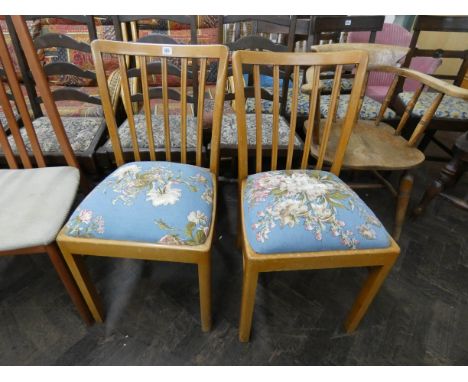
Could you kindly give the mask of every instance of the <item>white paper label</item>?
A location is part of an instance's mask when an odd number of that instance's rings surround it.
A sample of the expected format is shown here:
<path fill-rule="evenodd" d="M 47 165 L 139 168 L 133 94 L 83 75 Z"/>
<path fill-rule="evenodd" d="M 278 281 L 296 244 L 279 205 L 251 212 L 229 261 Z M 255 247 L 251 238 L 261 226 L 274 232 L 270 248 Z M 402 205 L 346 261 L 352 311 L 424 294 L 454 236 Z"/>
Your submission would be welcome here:
<path fill-rule="evenodd" d="M 171 55 L 172 55 L 172 48 L 170 47 L 163 47 L 162 50 L 162 54 L 166 56 Z"/>
<path fill-rule="evenodd" d="M 352 24 L 352 20 L 345 20 L 345 24 L 346 26 L 350 26 Z"/>

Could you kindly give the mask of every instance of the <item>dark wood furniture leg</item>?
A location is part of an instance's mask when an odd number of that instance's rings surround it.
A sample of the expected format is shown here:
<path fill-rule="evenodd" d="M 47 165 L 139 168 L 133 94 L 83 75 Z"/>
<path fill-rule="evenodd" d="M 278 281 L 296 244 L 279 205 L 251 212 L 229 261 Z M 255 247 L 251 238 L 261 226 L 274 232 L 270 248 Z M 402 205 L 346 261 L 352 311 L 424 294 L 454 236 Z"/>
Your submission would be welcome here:
<path fill-rule="evenodd" d="M 446 188 L 454 186 L 460 177 L 468 168 L 468 132 L 458 137 L 453 148 L 454 156 L 452 160 L 444 166 L 438 177 L 427 189 L 422 199 L 413 212 L 417 216 L 421 215 L 425 210 L 430 202 Z M 466 201 L 459 200 L 451 196 L 447 198 L 463 208 L 467 209 Z"/>

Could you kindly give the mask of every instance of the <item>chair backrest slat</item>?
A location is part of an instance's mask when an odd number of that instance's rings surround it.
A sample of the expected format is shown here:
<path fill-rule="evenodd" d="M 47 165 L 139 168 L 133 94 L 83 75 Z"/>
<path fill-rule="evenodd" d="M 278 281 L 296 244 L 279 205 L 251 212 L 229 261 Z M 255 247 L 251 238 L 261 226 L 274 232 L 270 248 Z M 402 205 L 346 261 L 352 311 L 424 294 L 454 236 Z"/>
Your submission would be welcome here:
<path fill-rule="evenodd" d="M 156 158 L 156 152 L 154 142 L 154 138 L 152 128 L 152 115 L 150 101 L 147 68 L 147 64 L 146 57 L 140 55 L 139 60 L 140 60 L 141 76 L 141 84 L 143 96 L 143 104 L 145 116 L 146 128 L 148 138 L 148 142 L 150 154 L 150 159 L 155 162 Z"/>
<path fill-rule="evenodd" d="M 181 108 L 181 163 L 187 163 L 187 69 L 188 65 L 187 58 L 181 58 L 181 103 L 180 101 Z"/>
<path fill-rule="evenodd" d="M 341 78 L 343 69 L 343 65 L 337 65 L 334 78 L 331 96 L 330 99 L 330 103 L 328 108 L 330 111 L 327 116 L 324 129 L 320 138 L 320 147 L 317 162 L 316 168 L 320 170 L 322 169 L 324 161 L 332 126 L 335 119 L 335 116 L 338 104 L 341 85 Z"/>
<path fill-rule="evenodd" d="M 293 85 L 291 105 L 290 130 L 288 146 L 286 166 L 287 170 L 291 169 L 294 149 L 295 140 L 296 136 L 297 114 L 298 101 L 299 91 L 299 72 L 300 68 L 297 66 L 295 66 L 293 72 Z"/>
<path fill-rule="evenodd" d="M 408 142 L 410 146 L 415 146 L 424 133 L 427 126 L 431 120 L 442 100 L 445 94 L 443 93 L 438 93 L 431 105 L 424 113 L 419 121 Z"/>
<path fill-rule="evenodd" d="M 203 125 L 199 123 L 203 116 L 203 112 L 193 118 L 199 121 L 192 123 L 187 114 L 186 105 L 189 98 L 187 88 L 189 68 L 189 63 L 199 60 L 202 67 L 200 93 L 199 112 L 204 108 L 202 93 L 205 91 L 206 76 L 202 74 L 206 69 L 208 60 L 217 61 L 218 65 L 212 129 L 210 168 L 214 172 L 218 171 L 220 133 L 228 51 L 226 47 L 219 45 L 179 45 L 151 44 L 98 40 L 92 43 L 92 51 L 96 66 L 96 71 L 101 97 L 103 101 L 105 116 L 116 158 L 117 165 L 121 165 L 125 162 L 126 157 L 120 141 L 122 134 L 117 128 L 114 112 L 108 105 L 110 99 L 108 85 L 103 63 L 103 55 L 118 56 L 122 78 L 122 91 L 123 102 L 127 116 L 126 126 L 130 127 L 132 138 L 128 144 L 133 147 L 125 146 L 124 149 L 132 150 L 135 160 L 142 160 L 145 149 L 154 150 L 150 146 L 144 147 L 135 145 L 138 136 L 144 129 L 150 134 L 155 136 L 154 145 L 156 151 L 161 148 L 165 153 L 165 160 L 178 160 L 177 156 L 173 149 L 178 149 L 177 133 L 180 129 L 180 160 L 184 163 L 188 161 L 187 154 L 188 147 L 194 140 L 198 143 L 189 147 L 195 149 L 196 165 L 202 165 L 203 139 L 202 141 Z M 146 114 L 153 112 L 148 106 L 152 88 L 149 88 L 148 79 L 147 63 L 158 59 L 161 64 L 162 99 L 164 116 L 153 114 L 151 119 L 145 118 L 146 126 L 140 124 L 143 119 L 142 112 Z M 143 100 L 143 109 L 134 114 L 131 105 L 131 97 L 125 61 L 125 57 L 135 58 L 135 62 L 140 66 L 141 77 L 145 77 L 141 84 L 144 89 Z M 181 62 L 181 79 L 182 87 L 180 97 L 182 114 L 169 118 L 170 113 L 168 91 L 168 70 L 169 62 Z M 197 135 L 197 137 L 187 136 L 189 127 L 195 127 L 196 131 L 190 130 L 189 134 Z M 179 122 L 179 118 L 187 122 Z M 151 134 L 149 128 L 151 122 Z"/>
<path fill-rule="evenodd" d="M 262 133 L 262 113 L 261 98 L 260 75 L 260 65 L 254 65 L 253 70 L 254 89 L 255 99 L 256 129 L 256 171 L 261 173 L 262 169 L 262 139 L 263 141 Z"/>
<path fill-rule="evenodd" d="M 18 167 L 14 154 L 8 140 L 7 136 L 5 132 L 4 127 L 0 121 L 0 147 L 2 150 L 6 158 L 8 166 L 13 169 L 17 169 Z"/>
<path fill-rule="evenodd" d="M 135 124 L 134 114 L 130 94 L 130 89 L 127 74 L 127 68 L 124 56 L 119 56 L 119 69 L 121 77 L 122 94 L 123 104 L 128 117 L 128 122 L 134 155 L 135 160 L 137 161 L 141 160 L 140 157 L 137 134 Z"/>
<path fill-rule="evenodd" d="M 318 91 L 312 91 L 309 101 L 309 117 L 306 124 L 306 137 L 305 137 L 303 153 L 301 163 L 301 169 L 306 169 L 308 165 L 309 155 L 314 136 L 318 144 L 319 136 L 320 112 L 318 109 L 318 103 L 320 100 L 320 92 Z M 320 85 L 320 76 L 321 66 L 316 66 L 312 68 L 311 79 L 312 89 L 318 89 Z"/>
<path fill-rule="evenodd" d="M 203 116 L 204 110 L 205 90 L 206 72 L 207 66 L 207 62 L 206 58 L 202 58 L 200 66 L 200 78 L 198 98 L 197 123 L 197 147 L 196 162 L 197 166 L 201 166 L 202 162 L 202 158 L 203 130 Z"/>
<path fill-rule="evenodd" d="M 335 107 L 334 102 L 338 102 L 342 72 L 344 67 L 352 66 L 355 71 L 354 84 L 348 104 L 348 108 L 341 126 L 340 136 L 330 171 L 338 175 L 341 168 L 347 143 L 358 116 L 360 96 L 364 85 L 368 59 L 368 53 L 361 51 L 353 51 L 334 53 L 287 53 L 248 51 L 238 51 L 233 54 L 233 65 L 236 105 L 245 105 L 245 85 L 243 79 L 243 65 L 252 65 L 257 75 L 262 71 L 257 66 L 273 66 L 273 74 L 272 151 L 271 170 L 279 169 L 278 152 L 280 135 L 285 136 L 285 127 L 283 123 L 280 132 L 279 125 L 279 67 L 291 68 L 294 77 L 293 98 L 298 98 L 299 78 L 298 74 L 301 67 L 307 66 L 315 68 L 315 72 L 312 74 L 314 87 L 311 92 L 309 108 L 310 117 L 307 130 L 306 143 L 304 149 L 309 151 L 312 142 L 313 126 L 317 114 L 318 98 L 320 92 L 319 77 L 321 67 L 335 67 L 335 73 L 331 108 Z M 238 135 L 239 180 L 244 179 L 248 173 L 248 146 L 246 116 L 245 107 L 236 107 Z M 288 130 L 288 149 L 286 157 L 286 169 L 292 169 L 294 165 L 293 151 L 296 147 L 295 123 L 293 121 Z M 330 112 L 319 149 L 323 157 L 329 136 L 333 118 Z M 300 167 L 305 169 L 310 152 L 304 151 Z M 255 168 L 258 172 L 261 168 L 257 163 Z M 254 87 L 258 87 L 258 81 L 254 81 Z M 293 106 L 297 103 L 297 99 L 293 99 Z M 255 89 L 255 93 L 259 95 L 259 89 Z M 323 164 L 318 164 L 317 169 L 321 168 Z M 255 137 L 259 138 L 258 131 Z M 257 130 L 262 126 L 256 126 Z"/>
<path fill-rule="evenodd" d="M 399 76 L 395 75 L 383 101 L 379 110 L 375 123 L 378 126 L 382 120 L 384 116 L 385 112 L 389 106 L 392 100 L 399 81 Z"/>

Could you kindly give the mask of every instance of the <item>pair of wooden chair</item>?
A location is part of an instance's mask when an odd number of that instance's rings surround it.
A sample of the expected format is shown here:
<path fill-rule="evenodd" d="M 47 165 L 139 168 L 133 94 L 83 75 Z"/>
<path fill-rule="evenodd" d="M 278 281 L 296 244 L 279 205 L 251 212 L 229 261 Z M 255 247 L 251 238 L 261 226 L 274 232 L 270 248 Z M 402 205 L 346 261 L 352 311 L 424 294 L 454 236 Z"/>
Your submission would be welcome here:
<path fill-rule="evenodd" d="M 197 264 L 199 279 L 201 325 L 204 332 L 211 328 L 210 293 L 210 258 L 216 213 L 217 179 L 224 93 L 227 71 L 228 49 L 221 45 L 202 46 L 160 45 L 101 41 L 94 41 L 92 48 L 107 123 L 118 167 L 87 196 L 74 212 L 56 239 L 95 320 L 101 322 L 104 318 L 102 307 L 93 285 L 85 275 L 81 255 L 131 258 Z M 282 53 L 239 51 L 232 56 L 237 105 L 245 104 L 243 75 L 245 67 L 252 68 L 254 96 L 257 105 L 255 119 L 257 161 L 254 175 L 248 176 L 246 108 L 237 108 L 239 161 L 240 227 L 244 260 L 244 279 L 240 328 L 240 341 L 248 341 L 254 303 L 255 287 L 259 272 L 299 269 L 369 266 L 373 269 L 347 321 L 348 331 L 356 327 L 396 259 L 399 248 L 364 202 L 338 178 L 346 144 L 355 121 L 367 65 L 367 54 L 363 52 L 346 52 L 335 54 Z M 321 150 L 321 161 L 315 170 L 308 170 L 312 129 L 306 138 L 298 171 L 294 170 L 295 124 L 291 124 L 288 139 L 288 152 L 284 167 L 278 159 L 280 67 L 289 67 L 294 76 L 292 109 L 296 106 L 300 87 L 298 70 L 305 65 L 315 67 L 318 75 L 322 66 L 335 65 L 341 70 L 346 64 L 356 67 L 355 83 L 338 150 L 330 172 L 322 171 L 325 151 Z M 140 62 L 146 132 L 150 146 L 150 161 L 141 161 L 132 109 L 127 107 L 134 162 L 125 163 L 102 60 L 102 54 L 118 54 L 126 104 L 130 103 L 125 56 L 133 56 Z M 159 59 L 166 77 L 167 59 L 180 59 L 182 63 L 181 116 L 179 125 L 168 119 L 163 121 L 163 130 L 158 132 L 165 140 L 164 162 L 159 161 L 159 155 L 151 143 L 155 126 L 149 104 L 147 64 L 151 56 Z M 203 97 L 199 97 L 198 123 L 190 133 L 185 110 L 188 59 L 199 59 L 203 68 L 208 60 L 217 60 L 218 67 L 209 152 L 204 152 L 202 143 Z M 267 126 L 263 123 L 260 104 L 262 70 L 269 67 L 273 70 L 273 113 L 271 125 L 271 171 L 262 172 L 263 131 Z M 179 163 L 172 162 L 171 135 L 179 129 L 182 144 Z M 190 165 L 186 144 L 195 138 L 194 166 Z M 316 113 L 317 85 L 310 101 L 311 115 Z M 199 83 L 200 92 L 204 92 L 205 80 L 202 72 Z M 209 169 L 202 168 L 203 158 L 209 156 Z M 163 79 L 162 94 L 167 97 L 167 82 Z M 331 112 L 327 124 L 329 130 L 333 117 Z"/>

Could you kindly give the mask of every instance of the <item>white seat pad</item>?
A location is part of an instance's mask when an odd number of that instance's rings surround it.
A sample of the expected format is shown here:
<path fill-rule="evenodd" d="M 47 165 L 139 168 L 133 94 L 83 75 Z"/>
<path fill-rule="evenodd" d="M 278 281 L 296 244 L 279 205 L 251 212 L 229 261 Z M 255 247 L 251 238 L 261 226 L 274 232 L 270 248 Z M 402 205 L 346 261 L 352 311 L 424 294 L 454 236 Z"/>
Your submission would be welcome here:
<path fill-rule="evenodd" d="M 12 250 L 50 244 L 54 241 L 67 216 L 75 197 L 79 182 L 79 171 L 73 167 L 50 167 L 46 168 L 11 170 L 0 170 L 0 251 Z"/>

